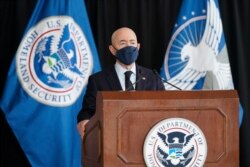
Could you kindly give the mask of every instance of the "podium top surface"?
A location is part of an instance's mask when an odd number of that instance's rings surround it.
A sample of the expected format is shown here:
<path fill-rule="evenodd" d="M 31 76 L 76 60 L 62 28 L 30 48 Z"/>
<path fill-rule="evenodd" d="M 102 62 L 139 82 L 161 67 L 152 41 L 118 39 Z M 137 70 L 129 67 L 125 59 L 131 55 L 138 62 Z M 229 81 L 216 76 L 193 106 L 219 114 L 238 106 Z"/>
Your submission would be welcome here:
<path fill-rule="evenodd" d="M 99 91 L 97 95 L 100 98 L 108 100 L 117 99 L 167 99 L 177 99 L 175 98 L 182 99 L 205 99 L 224 98 L 238 98 L 238 95 L 236 90 L 193 90 L 189 91 L 185 90 L 181 91 L 174 91 L 170 90 L 172 91 Z"/>

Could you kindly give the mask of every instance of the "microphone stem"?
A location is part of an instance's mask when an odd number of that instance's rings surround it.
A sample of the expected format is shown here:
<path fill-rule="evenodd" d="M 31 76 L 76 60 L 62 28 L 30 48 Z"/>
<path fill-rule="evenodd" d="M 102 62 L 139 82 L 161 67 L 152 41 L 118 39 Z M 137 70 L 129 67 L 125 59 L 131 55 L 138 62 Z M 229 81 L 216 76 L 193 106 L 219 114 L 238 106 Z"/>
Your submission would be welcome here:
<path fill-rule="evenodd" d="M 179 90 L 183 90 L 178 87 L 174 85 L 169 82 L 166 81 L 166 80 L 162 80 L 165 82 L 175 88 Z"/>
<path fill-rule="evenodd" d="M 183 90 L 182 89 L 174 85 L 162 78 L 161 77 L 158 72 L 154 69 L 153 71 L 155 75 L 161 79 L 161 82 L 162 80 L 165 84 L 166 83 L 179 90 Z"/>

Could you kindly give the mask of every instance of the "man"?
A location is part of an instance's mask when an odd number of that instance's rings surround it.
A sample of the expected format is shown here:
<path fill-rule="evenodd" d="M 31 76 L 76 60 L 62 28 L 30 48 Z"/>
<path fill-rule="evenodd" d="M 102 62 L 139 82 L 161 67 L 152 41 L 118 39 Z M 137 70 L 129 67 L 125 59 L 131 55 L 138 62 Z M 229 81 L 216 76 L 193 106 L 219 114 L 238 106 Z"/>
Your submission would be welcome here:
<path fill-rule="evenodd" d="M 156 75 L 149 69 L 140 66 L 135 63 L 138 56 L 140 45 L 137 41 L 137 37 L 132 29 L 124 27 L 118 29 L 112 34 L 111 41 L 111 45 L 109 46 L 109 50 L 116 59 L 115 65 L 110 68 L 92 75 L 89 78 L 88 84 L 85 96 L 83 102 L 83 107 L 82 111 L 78 115 L 78 123 L 77 127 L 82 139 L 84 135 L 85 126 L 91 117 L 95 114 L 96 104 L 96 99 L 97 91 L 118 90 L 123 90 L 125 91 L 133 89 L 138 90 L 164 90 L 164 86 L 161 79 Z M 125 71 L 129 71 L 130 75 L 126 77 L 129 79 L 126 79 Z"/>

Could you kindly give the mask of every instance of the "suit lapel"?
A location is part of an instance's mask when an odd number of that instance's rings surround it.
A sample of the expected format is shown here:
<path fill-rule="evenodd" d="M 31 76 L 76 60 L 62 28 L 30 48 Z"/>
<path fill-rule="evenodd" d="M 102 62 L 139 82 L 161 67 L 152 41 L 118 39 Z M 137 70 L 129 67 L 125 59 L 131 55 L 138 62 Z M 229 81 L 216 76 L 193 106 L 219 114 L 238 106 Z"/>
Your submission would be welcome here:
<path fill-rule="evenodd" d="M 139 90 L 144 90 L 145 85 L 144 80 L 141 79 L 146 76 L 143 74 L 143 71 L 139 65 L 136 65 L 136 81 L 138 81 L 136 84 L 136 88 L 134 89 Z"/>
<path fill-rule="evenodd" d="M 109 71 L 108 71 L 106 76 L 108 77 L 106 78 L 109 86 L 110 86 L 111 90 L 122 90 L 122 88 L 118 77 L 114 67 L 112 68 L 110 68 Z"/>

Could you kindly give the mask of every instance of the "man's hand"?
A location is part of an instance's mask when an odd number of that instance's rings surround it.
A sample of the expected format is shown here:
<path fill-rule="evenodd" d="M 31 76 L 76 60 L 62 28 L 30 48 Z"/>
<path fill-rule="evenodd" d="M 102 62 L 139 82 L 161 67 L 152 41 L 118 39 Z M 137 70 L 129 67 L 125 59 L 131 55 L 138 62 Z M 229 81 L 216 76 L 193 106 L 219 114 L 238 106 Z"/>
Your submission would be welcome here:
<path fill-rule="evenodd" d="M 81 121 L 77 124 L 77 128 L 79 133 L 81 137 L 81 139 L 83 139 L 85 132 L 85 128 L 86 124 L 90 121 L 88 120 L 83 120 Z"/>

